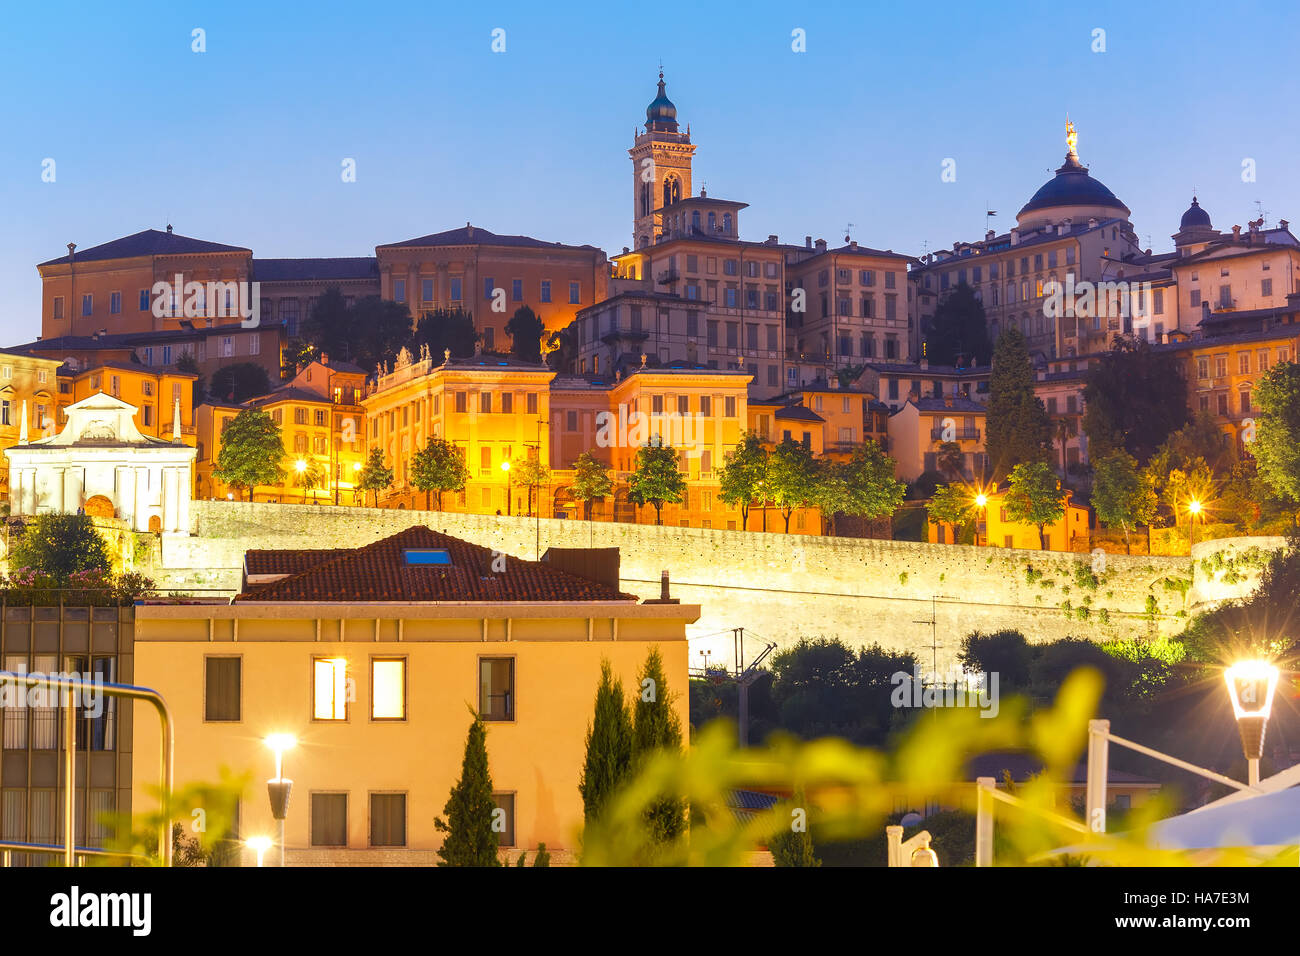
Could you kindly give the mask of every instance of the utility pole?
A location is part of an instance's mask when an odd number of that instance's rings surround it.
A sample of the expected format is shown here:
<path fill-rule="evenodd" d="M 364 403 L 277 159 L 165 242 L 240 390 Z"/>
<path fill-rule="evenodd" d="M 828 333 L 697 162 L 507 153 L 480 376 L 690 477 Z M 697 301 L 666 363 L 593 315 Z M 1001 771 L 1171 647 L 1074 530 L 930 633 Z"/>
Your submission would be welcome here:
<path fill-rule="evenodd" d="M 930 619 L 914 621 L 913 623 L 930 625 L 932 632 L 932 678 L 937 686 L 939 677 L 937 667 L 937 605 L 936 596 L 932 595 L 931 601 L 932 606 Z M 935 708 L 935 716 L 938 720 L 938 708 Z"/>

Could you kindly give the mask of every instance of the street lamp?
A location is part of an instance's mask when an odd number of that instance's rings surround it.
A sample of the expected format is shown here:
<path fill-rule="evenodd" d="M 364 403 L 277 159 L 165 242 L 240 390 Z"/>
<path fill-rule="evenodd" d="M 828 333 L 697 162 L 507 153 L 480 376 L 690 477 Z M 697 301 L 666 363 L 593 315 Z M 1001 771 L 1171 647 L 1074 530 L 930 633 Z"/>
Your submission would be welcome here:
<path fill-rule="evenodd" d="M 273 842 L 269 837 L 263 836 L 259 836 L 250 838 L 244 842 L 246 846 L 255 851 L 257 858 L 257 866 L 261 868 L 264 864 L 264 856 L 267 850 L 271 848 Z"/>
<path fill-rule="evenodd" d="M 510 462 L 507 460 L 501 462 L 501 469 L 506 482 L 507 516 L 511 515 L 511 493 L 509 480 Z"/>
<path fill-rule="evenodd" d="M 300 458 L 296 460 L 294 467 L 299 476 L 300 486 L 302 489 L 302 503 L 305 504 L 305 500 L 306 488 L 303 479 L 305 475 L 307 464 L 304 459 Z"/>
<path fill-rule="evenodd" d="M 1195 527 L 1197 517 L 1202 514 L 1203 507 L 1201 502 L 1196 498 L 1192 498 L 1187 505 L 1187 509 L 1189 516 L 1189 547 L 1195 543 Z"/>
<path fill-rule="evenodd" d="M 1262 754 L 1266 726 L 1279 676 L 1278 668 L 1264 660 L 1241 661 L 1225 670 L 1224 674 L 1248 765 L 1248 783 L 1253 786 L 1259 783 L 1259 760 Z"/>
<path fill-rule="evenodd" d="M 988 496 L 981 490 L 974 498 L 975 505 L 979 510 L 982 518 L 985 514 L 985 510 L 988 503 Z M 976 532 L 976 545 L 979 546 L 979 519 L 977 519 Z"/>
<path fill-rule="evenodd" d="M 275 754 L 276 776 L 268 782 L 268 792 L 273 818 L 277 821 L 280 850 L 279 855 L 279 866 L 285 866 L 285 823 L 293 780 L 283 777 L 283 753 L 296 746 L 297 740 L 293 735 L 278 733 L 265 737 L 265 743 Z"/>

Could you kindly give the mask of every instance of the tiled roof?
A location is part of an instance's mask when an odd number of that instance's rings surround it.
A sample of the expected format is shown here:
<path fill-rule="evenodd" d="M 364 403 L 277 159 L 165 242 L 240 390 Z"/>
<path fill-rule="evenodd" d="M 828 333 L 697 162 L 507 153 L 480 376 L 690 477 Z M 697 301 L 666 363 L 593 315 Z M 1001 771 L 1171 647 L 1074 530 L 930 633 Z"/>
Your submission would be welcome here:
<path fill-rule="evenodd" d="M 637 601 L 634 596 L 543 564 L 507 556 L 503 571 L 493 571 L 494 551 L 419 525 L 364 547 L 339 552 L 281 580 L 250 588 L 235 598 L 236 602 L 310 602 L 333 603 L 360 602 L 552 602 Z M 449 564 L 408 565 L 404 552 L 408 549 L 435 549 L 448 551 Z M 261 567 L 274 566 L 276 560 L 262 555 L 254 559 Z M 308 562 L 309 558 L 298 557 L 285 560 Z"/>
<path fill-rule="evenodd" d="M 244 564 L 245 573 L 249 575 L 290 575 L 300 573 L 335 557 L 348 553 L 348 549 L 285 549 L 283 550 L 250 550 L 245 553 Z"/>
<path fill-rule="evenodd" d="M 778 420 L 793 420 L 813 422 L 826 422 L 823 417 L 802 405 L 787 405 L 774 412 L 774 418 Z"/>
<path fill-rule="evenodd" d="M 251 253 L 251 249 L 191 238 L 168 231 L 150 229 L 117 239 L 83 250 L 77 250 L 73 256 L 65 256 L 43 262 L 40 266 L 66 264 L 74 260 L 78 262 L 127 258 L 155 255 L 172 255 L 201 253 L 242 252 Z"/>
<path fill-rule="evenodd" d="M 328 257 L 324 258 L 277 258 L 269 259 L 255 258 L 252 262 L 253 277 L 259 281 L 298 281 L 360 279 L 378 279 L 379 275 L 376 257 Z"/>
<path fill-rule="evenodd" d="M 589 245 L 574 246 L 556 242 L 547 242 L 523 235 L 499 235 L 482 228 L 468 226 L 419 237 L 404 241 L 379 245 L 377 249 L 414 247 L 481 245 L 558 249 L 574 249 L 597 251 L 596 247 Z"/>
<path fill-rule="evenodd" d="M 952 411 L 986 413 L 986 406 L 972 400 L 961 397 L 945 398 L 936 398 L 930 397 L 911 400 L 919 410 L 928 412 L 937 411 Z"/>
<path fill-rule="evenodd" d="M 284 386 L 264 395 L 248 399 L 246 405 L 265 405 L 288 401 L 293 401 L 320 404 L 331 404 L 330 399 L 319 394 L 290 386 Z"/>

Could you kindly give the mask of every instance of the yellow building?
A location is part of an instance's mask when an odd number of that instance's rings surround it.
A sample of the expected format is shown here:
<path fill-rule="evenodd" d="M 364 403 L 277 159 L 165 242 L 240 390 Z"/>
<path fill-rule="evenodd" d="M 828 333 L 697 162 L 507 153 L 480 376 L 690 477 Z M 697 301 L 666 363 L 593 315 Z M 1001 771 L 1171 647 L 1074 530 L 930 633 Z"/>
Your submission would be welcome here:
<path fill-rule="evenodd" d="M 699 606 L 645 601 L 619 592 L 617 552 L 600 552 L 600 561 L 582 561 L 583 552 L 549 553 L 542 563 L 507 557 L 501 570 L 492 551 L 418 526 L 363 548 L 340 551 L 248 552 L 243 593 L 229 606 L 145 604 L 136 608 L 134 678 L 170 700 L 175 724 L 176 784 L 218 780 L 223 768 L 252 775 L 239 812 L 241 838 L 276 834 L 263 782 L 273 773 L 274 757 L 262 742 L 268 734 L 293 734 L 298 744 L 285 754 L 284 776 L 294 780 L 284 839 L 288 864 L 432 864 L 444 836 L 433 828 L 460 773 L 471 709 L 483 715 L 495 803 L 502 811 L 501 850 L 507 858 L 544 841 L 558 863 L 571 862 L 584 816 L 578 785 L 602 659 L 627 686 L 637 686 L 636 675 L 652 646 L 662 655 L 674 710 L 688 728 L 686 625 L 699 618 Z M 134 719 L 133 810 L 143 813 L 155 803 L 149 788 L 158 779 L 158 721 L 138 708 Z M 601 566 L 599 581 L 565 568 Z"/>
<path fill-rule="evenodd" d="M 524 459 L 550 460 L 548 430 L 549 384 L 555 374 L 546 367 L 495 356 L 479 356 L 462 360 L 443 355 L 439 365 L 426 353 L 415 359 L 403 350 L 392 369 L 371 382 L 362 402 L 368 423 L 366 437 L 368 449 L 381 448 L 385 462 L 394 472 L 394 486 L 379 499 L 385 506 L 426 508 L 426 495 L 411 484 L 410 459 L 433 438 L 448 440 L 462 451 L 470 475 L 465 491 L 443 497 L 443 510 L 478 513 L 528 513 L 529 489 L 512 481 L 509 468 Z"/>
<path fill-rule="evenodd" d="M 174 419 L 178 408 L 180 416 L 180 435 L 184 443 L 194 448 L 197 441 L 193 403 L 193 388 L 198 376 L 171 368 L 154 369 L 126 363 L 104 362 L 76 372 L 65 366 L 60 367 L 58 379 L 58 413 L 54 431 L 66 423 L 65 407 L 101 392 L 122 400 L 138 408 L 133 420 L 143 435 L 171 441 L 174 433 Z"/>
<path fill-rule="evenodd" d="M 1044 550 L 1061 551 L 1072 551 L 1076 536 L 1088 541 L 1089 527 L 1089 509 L 1072 502 L 1072 492 L 1065 490 L 1065 513 L 1059 521 L 1044 527 L 1042 540 L 1037 527 L 1012 521 L 1008 516 L 1003 493 L 990 490 L 987 495 L 987 503 L 982 509 L 973 505 L 972 510 L 977 522 L 978 544 L 987 546 L 1033 550 Z M 954 529 L 948 526 L 927 522 L 928 540 L 932 543 L 954 543 Z M 972 485 L 972 500 L 977 489 Z"/>
<path fill-rule="evenodd" d="M 888 423 L 890 453 L 897 462 L 897 477 L 908 482 L 913 482 L 926 472 L 942 472 L 940 454 L 942 444 L 949 442 L 959 445 L 961 457 L 961 472 L 951 477 L 974 481 L 982 480 L 986 474 L 987 463 L 984 443 L 986 410 L 983 404 L 961 397 L 946 396 L 941 398 L 909 398 L 898 411 L 890 416 Z"/>
<path fill-rule="evenodd" d="M 0 452 L 17 444 L 24 430 L 24 413 L 27 437 L 34 439 L 57 431 L 53 419 L 53 411 L 56 406 L 57 372 L 59 365 L 57 361 L 9 351 L 0 350 Z M 0 497 L 7 501 L 9 496 L 9 471 L 8 458 L 0 456 Z"/>
<path fill-rule="evenodd" d="M 272 392 L 239 405 L 209 399 L 197 411 L 198 450 L 197 477 L 199 498 L 241 497 L 247 493 L 233 490 L 213 474 L 221 451 L 221 433 L 243 408 L 257 408 L 267 413 L 282 432 L 285 477 L 278 485 L 260 486 L 254 490 L 254 501 L 307 501 L 348 505 L 362 503 L 355 486 L 366 455 L 366 420 L 361 401 L 365 388 L 365 371 L 348 363 L 332 362 L 326 355 L 302 368 L 290 382 Z"/>

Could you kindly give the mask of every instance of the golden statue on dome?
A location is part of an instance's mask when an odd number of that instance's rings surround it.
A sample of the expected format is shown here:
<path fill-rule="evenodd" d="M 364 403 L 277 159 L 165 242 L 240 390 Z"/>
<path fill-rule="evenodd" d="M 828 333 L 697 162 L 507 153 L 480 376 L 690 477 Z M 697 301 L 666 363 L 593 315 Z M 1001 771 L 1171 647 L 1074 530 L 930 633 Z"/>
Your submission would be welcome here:
<path fill-rule="evenodd" d="M 1077 135 L 1074 125 L 1069 119 L 1067 114 L 1066 131 L 1066 141 L 1069 155 L 1077 157 Z"/>

